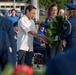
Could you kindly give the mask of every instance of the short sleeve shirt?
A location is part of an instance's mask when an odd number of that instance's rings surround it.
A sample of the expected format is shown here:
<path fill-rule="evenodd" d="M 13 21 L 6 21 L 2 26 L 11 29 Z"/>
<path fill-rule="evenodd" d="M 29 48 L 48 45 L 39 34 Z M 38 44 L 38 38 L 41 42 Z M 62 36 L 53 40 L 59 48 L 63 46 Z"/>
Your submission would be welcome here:
<path fill-rule="evenodd" d="M 31 31 L 35 31 L 36 33 L 36 30 L 34 22 L 32 19 L 28 19 L 27 16 L 24 15 L 19 21 L 18 24 L 18 29 L 19 27 L 18 32 L 18 34 L 17 39 L 18 37 L 17 42 L 17 50 L 31 51 L 33 51 L 33 35 L 32 35 L 27 32 Z"/>

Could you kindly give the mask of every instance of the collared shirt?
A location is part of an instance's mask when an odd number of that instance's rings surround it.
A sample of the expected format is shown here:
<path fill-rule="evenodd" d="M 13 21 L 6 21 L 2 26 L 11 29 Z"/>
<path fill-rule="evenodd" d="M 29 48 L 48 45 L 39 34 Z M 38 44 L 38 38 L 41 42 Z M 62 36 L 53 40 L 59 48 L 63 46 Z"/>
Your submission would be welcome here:
<path fill-rule="evenodd" d="M 16 22 L 18 22 L 18 17 L 14 16 L 12 16 L 12 15 L 8 17 L 13 23 L 14 24 Z"/>
<path fill-rule="evenodd" d="M 31 51 L 33 51 L 33 35 L 32 35 L 27 32 L 31 31 L 35 31 L 36 33 L 36 30 L 34 22 L 32 19 L 28 19 L 27 16 L 24 15 L 20 20 L 19 19 L 18 26 L 19 30 L 18 31 L 17 44 L 17 50 Z"/>

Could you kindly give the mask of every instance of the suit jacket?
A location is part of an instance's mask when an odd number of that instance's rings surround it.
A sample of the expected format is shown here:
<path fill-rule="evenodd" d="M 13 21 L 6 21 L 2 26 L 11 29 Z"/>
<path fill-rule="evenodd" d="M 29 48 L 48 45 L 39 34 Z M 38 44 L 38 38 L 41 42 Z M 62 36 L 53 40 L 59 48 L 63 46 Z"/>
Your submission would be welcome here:
<path fill-rule="evenodd" d="M 44 75 L 76 75 L 76 50 L 73 50 L 71 53 L 71 51 L 67 53 L 60 56 L 58 56 L 52 59 L 49 60 L 51 61 L 48 61 L 47 65 L 48 63 L 46 74 Z"/>

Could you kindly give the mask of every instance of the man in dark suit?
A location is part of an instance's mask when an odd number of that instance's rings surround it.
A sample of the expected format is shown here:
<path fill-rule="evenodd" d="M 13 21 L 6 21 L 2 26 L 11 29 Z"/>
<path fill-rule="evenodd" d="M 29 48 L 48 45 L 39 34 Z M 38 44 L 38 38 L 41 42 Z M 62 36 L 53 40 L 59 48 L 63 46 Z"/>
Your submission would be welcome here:
<path fill-rule="evenodd" d="M 12 50 L 10 44 L 8 36 L 6 32 L 0 30 L 0 66 L 1 70 L 3 70 L 7 64 L 12 63 L 12 56 L 11 53 L 12 55 Z"/>
<path fill-rule="evenodd" d="M 12 50 L 12 57 L 14 67 L 16 64 L 16 50 L 17 50 L 15 37 L 14 36 L 15 34 L 12 21 L 11 21 L 8 19 L 1 16 L 0 17 L 0 29 L 1 31 L 5 31 L 7 33 L 10 43 Z"/>

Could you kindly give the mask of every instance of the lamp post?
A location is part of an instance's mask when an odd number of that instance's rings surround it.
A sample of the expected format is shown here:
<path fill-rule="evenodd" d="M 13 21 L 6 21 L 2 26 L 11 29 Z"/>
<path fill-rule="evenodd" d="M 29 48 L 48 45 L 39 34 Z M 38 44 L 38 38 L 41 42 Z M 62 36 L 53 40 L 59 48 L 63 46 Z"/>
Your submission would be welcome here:
<path fill-rule="evenodd" d="M 15 10 L 15 0 L 13 0 L 13 7 Z"/>
<path fill-rule="evenodd" d="M 39 20 L 39 0 L 31 0 L 31 4 L 35 6 L 36 8 L 36 16 L 35 14 L 36 20 Z"/>

